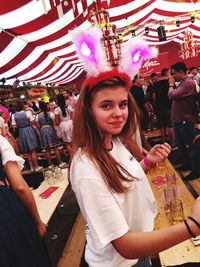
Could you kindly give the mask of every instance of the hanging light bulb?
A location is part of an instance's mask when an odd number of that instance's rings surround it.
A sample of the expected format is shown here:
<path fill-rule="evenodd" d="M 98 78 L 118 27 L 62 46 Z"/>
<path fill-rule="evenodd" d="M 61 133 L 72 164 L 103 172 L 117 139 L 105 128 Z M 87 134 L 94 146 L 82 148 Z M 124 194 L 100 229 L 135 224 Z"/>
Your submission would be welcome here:
<path fill-rule="evenodd" d="M 149 27 L 145 27 L 144 31 L 145 29 L 145 34 L 148 34 L 149 32 Z"/>
<path fill-rule="evenodd" d="M 176 26 L 179 27 L 180 25 L 180 20 L 176 20 Z"/>
<path fill-rule="evenodd" d="M 134 29 L 132 30 L 131 31 L 132 36 L 136 36 L 136 32 Z"/>
<path fill-rule="evenodd" d="M 159 41 L 166 41 L 167 38 L 166 37 L 165 27 L 161 25 L 157 28 L 157 30 Z"/>
<path fill-rule="evenodd" d="M 195 16 L 191 16 L 191 23 L 194 23 L 195 21 Z"/>

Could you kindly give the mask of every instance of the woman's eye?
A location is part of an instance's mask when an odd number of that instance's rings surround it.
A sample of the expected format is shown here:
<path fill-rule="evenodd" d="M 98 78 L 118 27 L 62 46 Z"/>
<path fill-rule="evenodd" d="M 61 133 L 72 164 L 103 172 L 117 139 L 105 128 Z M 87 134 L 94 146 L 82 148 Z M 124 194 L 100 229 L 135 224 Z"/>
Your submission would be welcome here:
<path fill-rule="evenodd" d="M 108 109 L 112 106 L 109 104 L 105 104 L 101 106 L 103 107 L 101 108 L 106 109 Z"/>
<path fill-rule="evenodd" d="M 121 105 L 120 103 L 120 108 L 125 109 L 126 108 L 128 104 L 126 103 L 122 103 Z"/>

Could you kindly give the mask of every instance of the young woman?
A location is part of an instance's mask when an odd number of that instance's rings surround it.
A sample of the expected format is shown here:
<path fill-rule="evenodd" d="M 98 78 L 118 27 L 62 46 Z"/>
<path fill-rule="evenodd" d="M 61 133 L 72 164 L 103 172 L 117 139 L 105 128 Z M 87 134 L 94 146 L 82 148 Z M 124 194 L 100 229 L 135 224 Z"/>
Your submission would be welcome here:
<path fill-rule="evenodd" d="M 17 143 L 17 142 L 13 136 L 10 132 L 9 129 L 8 124 L 5 119 L 5 115 L 4 111 L 0 109 L 0 134 L 5 137 L 10 144 L 11 144 L 14 149 L 16 154 L 20 153 L 19 152 L 19 147 Z"/>
<path fill-rule="evenodd" d="M 41 138 L 41 148 L 45 150 L 45 154 L 50 168 L 51 166 L 52 168 L 51 149 L 53 149 L 59 166 L 61 167 L 65 165 L 64 164 L 61 159 L 60 153 L 58 147 L 60 144 L 60 142 L 56 133 L 56 131 L 54 127 L 55 121 L 55 116 L 52 112 L 48 112 L 48 108 L 47 104 L 43 101 L 40 101 L 39 106 L 39 107 L 41 111 L 37 116 L 36 114 L 36 120 L 38 123 L 40 128 Z"/>
<path fill-rule="evenodd" d="M 25 181 L 21 175 L 20 169 L 23 167 L 24 160 L 20 157 L 16 155 L 12 147 L 5 138 L 0 135 L 0 214 L 0 266 L 11 267 L 24 267 L 28 266 L 33 267 L 50 267 L 48 254 L 41 239 L 46 234 L 46 225 L 42 222 L 37 209 L 35 201 L 31 192 Z"/>
<path fill-rule="evenodd" d="M 43 168 L 40 166 L 38 166 L 37 151 L 40 147 L 39 137 L 37 132 L 36 131 L 33 126 L 36 126 L 36 123 L 35 118 L 30 111 L 26 111 L 24 110 L 25 108 L 23 103 L 21 100 L 17 100 L 16 103 L 16 111 L 14 115 L 13 117 L 12 115 L 12 126 L 14 129 L 17 128 L 19 129 L 19 142 L 20 152 L 23 153 L 28 153 L 28 159 L 31 171 L 39 171 Z"/>
<path fill-rule="evenodd" d="M 70 106 L 66 104 L 65 98 L 62 94 L 58 94 L 60 95 L 57 95 L 57 102 L 58 106 L 55 110 L 56 119 L 57 123 L 59 126 L 59 131 L 61 136 L 62 142 L 66 145 L 66 149 L 70 156 L 72 148 L 71 146 L 72 132 L 73 127 L 72 118 L 73 110 Z"/>
<path fill-rule="evenodd" d="M 145 267 L 150 265 L 148 256 L 159 252 L 190 238 L 190 234 L 185 224 L 182 223 L 153 232 L 154 220 L 157 211 L 155 200 L 145 173 L 148 168 L 164 160 L 170 152 L 170 147 L 167 143 L 154 146 L 140 163 L 136 160 L 121 142 L 127 136 L 133 136 L 135 129 L 134 105 L 128 87 L 126 79 L 117 71 L 112 71 L 86 80 L 79 97 L 74 116 L 74 123 L 73 138 L 74 150 L 70 166 L 70 180 L 82 213 L 87 223 L 86 235 L 87 241 L 85 256 L 86 262 L 93 267 L 99 266 L 108 267 L 115 266 L 119 267 L 140 266 Z M 192 213 L 193 218 L 200 223 L 200 198 L 198 198 L 193 208 Z M 186 222 L 191 231 L 196 235 L 200 234 L 200 228 L 188 218 Z"/>

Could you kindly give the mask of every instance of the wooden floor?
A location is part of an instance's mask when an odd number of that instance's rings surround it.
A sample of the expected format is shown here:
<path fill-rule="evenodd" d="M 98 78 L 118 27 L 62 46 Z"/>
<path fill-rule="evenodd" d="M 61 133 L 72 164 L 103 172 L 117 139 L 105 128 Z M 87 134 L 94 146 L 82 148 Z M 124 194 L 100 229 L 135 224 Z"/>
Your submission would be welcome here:
<path fill-rule="evenodd" d="M 80 211 L 74 224 L 73 228 L 69 237 L 66 244 L 61 257 L 58 263 L 57 267 L 78 267 L 81 265 L 81 261 L 86 241 L 85 232 L 85 225 L 86 225 L 82 215 Z"/>

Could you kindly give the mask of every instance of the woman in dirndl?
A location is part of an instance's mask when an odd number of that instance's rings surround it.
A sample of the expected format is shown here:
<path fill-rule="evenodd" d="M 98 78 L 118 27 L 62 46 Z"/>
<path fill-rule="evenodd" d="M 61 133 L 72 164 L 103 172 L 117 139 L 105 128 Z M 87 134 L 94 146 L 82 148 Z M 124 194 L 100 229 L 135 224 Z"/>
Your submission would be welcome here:
<path fill-rule="evenodd" d="M 40 139 L 39 132 L 34 129 L 32 125 L 36 124 L 34 115 L 29 111 L 25 111 L 23 102 L 21 100 L 17 100 L 16 103 L 16 111 L 14 115 L 13 117 L 12 115 L 12 124 L 13 128 L 18 128 L 19 130 L 19 142 L 20 152 L 23 153 L 28 153 L 28 159 L 31 171 L 39 171 L 43 168 L 40 166 L 38 166 L 37 151 L 40 147 Z"/>
<path fill-rule="evenodd" d="M 66 146 L 66 149 L 69 154 L 70 155 L 71 155 L 72 147 L 71 143 L 72 141 L 72 136 L 73 124 L 72 119 L 73 111 L 72 107 L 67 104 L 66 104 L 64 96 L 62 94 L 58 94 L 60 95 L 57 95 L 57 102 L 58 106 L 55 110 L 56 120 L 59 125 L 59 128 L 62 141 Z"/>
<path fill-rule="evenodd" d="M 45 151 L 45 155 L 47 159 L 49 166 L 52 167 L 51 150 L 52 149 L 53 149 L 58 163 L 61 168 L 64 164 L 61 159 L 60 151 L 59 151 L 58 147 L 60 144 L 60 142 L 55 129 L 54 127 L 55 121 L 55 115 L 51 112 L 48 111 L 48 107 L 46 103 L 42 100 L 39 104 L 39 107 L 41 111 L 40 113 L 36 115 L 36 120 L 38 123 L 40 128 L 41 138 L 41 148 Z"/>

